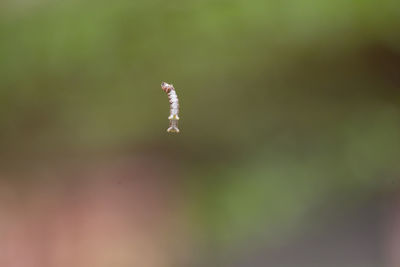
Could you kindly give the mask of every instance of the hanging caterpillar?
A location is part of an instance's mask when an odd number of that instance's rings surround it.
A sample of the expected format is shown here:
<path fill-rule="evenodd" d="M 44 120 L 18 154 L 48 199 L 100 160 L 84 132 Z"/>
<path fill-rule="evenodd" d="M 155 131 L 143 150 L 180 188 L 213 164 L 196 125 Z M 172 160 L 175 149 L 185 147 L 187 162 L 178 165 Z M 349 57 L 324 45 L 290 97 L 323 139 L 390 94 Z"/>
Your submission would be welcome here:
<path fill-rule="evenodd" d="M 172 132 L 179 133 L 178 125 L 179 117 L 178 115 L 179 111 L 179 104 L 177 95 L 175 91 L 175 89 L 172 84 L 169 84 L 165 82 L 162 82 L 161 87 L 163 91 L 167 93 L 170 105 L 170 115 L 168 118 L 170 122 L 169 126 L 170 126 L 167 130 L 167 132 Z"/>

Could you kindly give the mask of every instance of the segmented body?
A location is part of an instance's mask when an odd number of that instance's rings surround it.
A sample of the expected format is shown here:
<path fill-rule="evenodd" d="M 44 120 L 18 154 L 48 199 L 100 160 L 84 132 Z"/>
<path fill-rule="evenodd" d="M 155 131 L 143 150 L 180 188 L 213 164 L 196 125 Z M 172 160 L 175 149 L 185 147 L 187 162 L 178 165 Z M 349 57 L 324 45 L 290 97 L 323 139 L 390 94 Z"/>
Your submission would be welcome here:
<path fill-rule="evenodd" d="M 179 132 L 178 126 L 179 116 L 178 117 L 179 111 L 179 102 L 175 89 L 172 84 L 170 84 L 163 82 L 161 85 L 162 89 L 167 93 L 170 105 L 170 115 L 168 118 L 170 121 L 170 127 L 166 130 L 169 132 Z"/>

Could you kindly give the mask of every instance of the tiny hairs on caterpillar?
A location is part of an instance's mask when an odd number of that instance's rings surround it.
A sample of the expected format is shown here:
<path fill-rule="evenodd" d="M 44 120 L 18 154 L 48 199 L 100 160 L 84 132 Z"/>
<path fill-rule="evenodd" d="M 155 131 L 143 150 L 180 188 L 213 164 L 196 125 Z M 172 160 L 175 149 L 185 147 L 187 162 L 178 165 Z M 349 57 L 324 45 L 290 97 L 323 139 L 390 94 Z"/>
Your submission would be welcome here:
<path fill-rule="evenodd" d="M 169 127 L 166 132 L 179 133 L 178 124 L 179 118 L 178 113 L 179 115 L 179 104 L 177 95 L 174 86 L 165 82 L 162 82 L 161 87 L 163 91 L 167 93 L 170 105 L 170 115 L 168 118 L 170 122 Z"/>

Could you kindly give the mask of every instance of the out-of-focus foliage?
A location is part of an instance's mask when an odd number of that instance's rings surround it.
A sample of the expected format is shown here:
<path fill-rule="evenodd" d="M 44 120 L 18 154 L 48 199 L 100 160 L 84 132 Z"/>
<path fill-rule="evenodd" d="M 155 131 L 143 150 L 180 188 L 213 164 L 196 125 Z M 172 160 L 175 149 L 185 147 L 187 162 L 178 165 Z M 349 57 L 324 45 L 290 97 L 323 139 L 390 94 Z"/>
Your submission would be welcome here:
<path fill-rule="evenodd" d="M 290 228 L 301 222 L 307 211 L 334 197 L 360 201 L 381 190 L 392 190 L 394 177 L 399 174 L 400 142 L 399 98 L 400 40 L 398 32 L 400 21 L 399 2 L 394 0 L 372 1 L 294 1 L 237 0 L 225 1 L 123 1 L 63 1 L 3 0 L 0 4 L 0 142 L 4 158 L 10 153 L 55 153 L 66 150 L 79 150 L 155 146 L 171 152 L 188 188 L 187 208 L 201 229 L 206 229 L 213 240 L 230 241 L 260 232 L 271 234 L 275 229 Z M 174 84 L 181 101 L 181 135 L 166 136 L 168 102 L 159 85 L 163 80 Z"/>

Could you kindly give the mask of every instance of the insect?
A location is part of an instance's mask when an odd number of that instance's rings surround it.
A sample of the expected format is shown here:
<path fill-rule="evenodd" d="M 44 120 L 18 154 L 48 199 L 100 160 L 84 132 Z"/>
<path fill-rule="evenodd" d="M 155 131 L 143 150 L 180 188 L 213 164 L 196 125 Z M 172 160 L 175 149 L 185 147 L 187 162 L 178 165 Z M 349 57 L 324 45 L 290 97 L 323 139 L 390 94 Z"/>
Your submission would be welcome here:
<path fill-rule="evenodd" d="M 178 133 L 181 131 L 178 128 L 179 115 L 178 117 L 179 110 L 179 104 L 177 95 L 174 86 L 165 82 L 162 82 L 161 87 L 163 91 L 167 93 L 170 105 L 170 115 L 168 118 L 170 122 L 169 126 L 170 126 L 167 130 L 167 132 Z"/>

